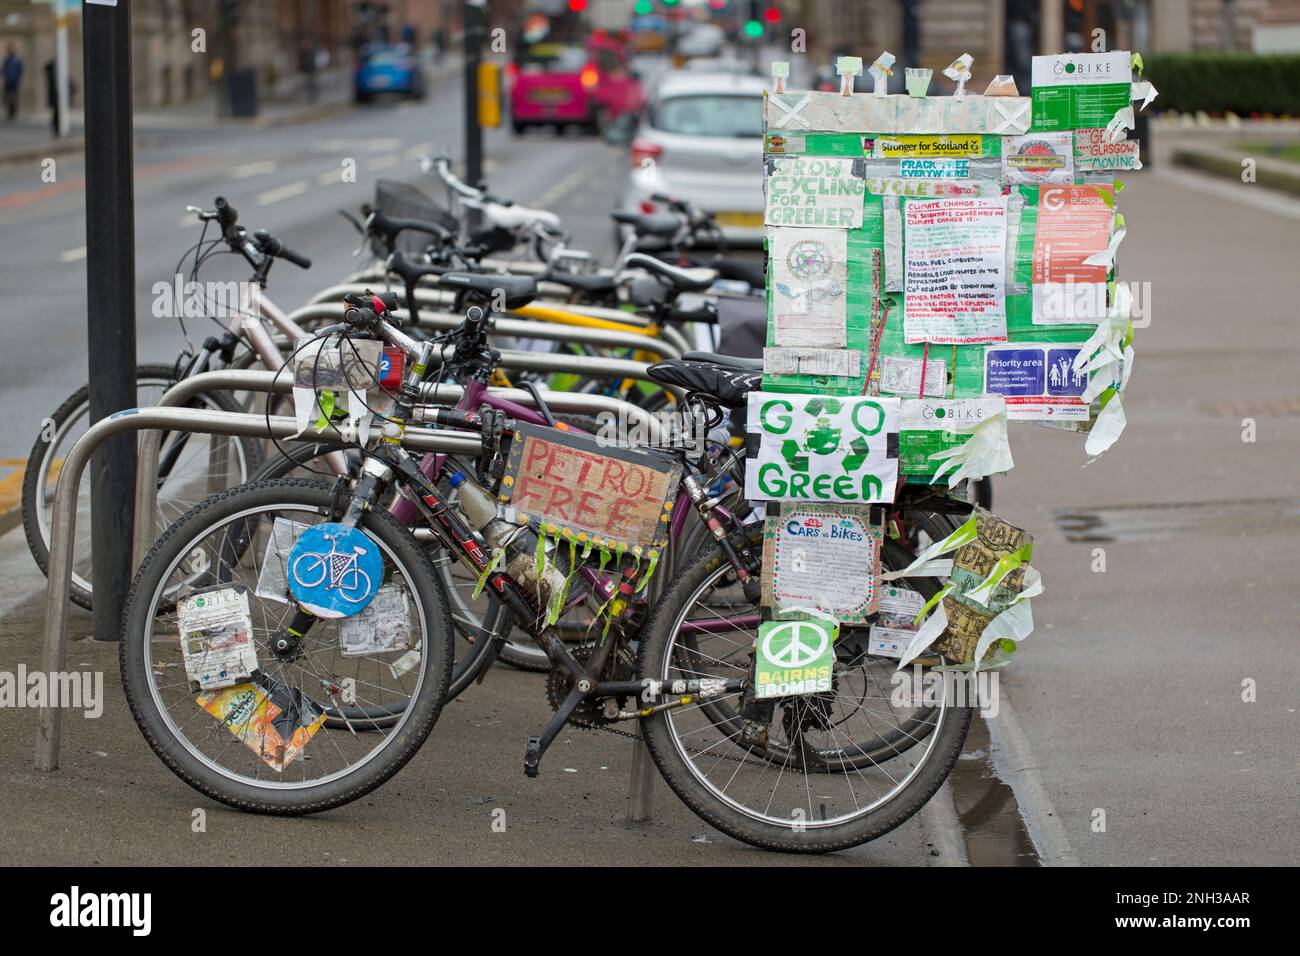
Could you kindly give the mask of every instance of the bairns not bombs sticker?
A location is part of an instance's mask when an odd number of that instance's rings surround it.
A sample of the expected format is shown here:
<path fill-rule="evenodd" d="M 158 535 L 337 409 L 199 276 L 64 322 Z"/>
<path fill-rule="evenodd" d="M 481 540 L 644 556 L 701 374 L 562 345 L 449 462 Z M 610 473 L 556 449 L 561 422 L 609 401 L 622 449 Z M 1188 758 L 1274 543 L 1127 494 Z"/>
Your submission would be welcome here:
<path fill-rule="evenodd" d="M 761 623 L 756 644 L 755 696 L 760 699 L 830 692 L 832 688 L 832 671 L 834 660 L 834 642 L 839 632 L 833 621 L 816 620 L 790 620 Z"/>

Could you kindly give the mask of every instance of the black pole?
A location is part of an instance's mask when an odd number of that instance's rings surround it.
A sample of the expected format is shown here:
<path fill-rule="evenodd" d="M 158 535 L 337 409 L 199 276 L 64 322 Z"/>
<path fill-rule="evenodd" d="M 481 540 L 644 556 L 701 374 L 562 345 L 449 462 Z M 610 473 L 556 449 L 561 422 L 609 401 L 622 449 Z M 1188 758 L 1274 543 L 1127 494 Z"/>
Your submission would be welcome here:
<path fill-rule="evenodd" d="M 479 95 L 478 72 L 482 56 L 482 45 L 484 40 L 486 13 L 483 0 L 466 0 L 463 4 L 464 50 L 465 126 L 465 180 L 469 185 L 477 187 L 483 177 L 482 131 L 478 121 L 478 105 Z"/>
<path fill-rule="evenodd" d="M 130 0 L 115 5 L 85 4 L 82 9 L 84 84 L 85 167 L 89 380 L 89 415 L 92 422 L 137 405 L 133 185 L 131 27 Z M 118 640 L 123 607 L 132 576 L 132 541 L 137 442 L 131 433 L 105 442 L 91 461 L 91 538 L 94 591 L 94 638 L 101 640 Z"/>

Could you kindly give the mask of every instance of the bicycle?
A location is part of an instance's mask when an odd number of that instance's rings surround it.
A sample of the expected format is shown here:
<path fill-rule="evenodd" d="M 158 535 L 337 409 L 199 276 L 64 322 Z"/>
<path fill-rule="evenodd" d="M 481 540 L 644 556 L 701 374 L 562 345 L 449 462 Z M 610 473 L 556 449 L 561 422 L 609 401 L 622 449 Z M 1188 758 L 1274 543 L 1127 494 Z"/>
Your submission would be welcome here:
<path fill-rule="evenodd" d="M 190 208 L 204 225 L 215 222 L 221 232 L 217 240 L 196 242 L 190 280 L 195 278 L 202 263 L 221 246 L 243 257 L 252 269 L 249 286 L 257 308 L 233 308 L 220 336 L 208 336 L 199 348 L 178 357 L 176 365 L 142 364 L 136 368 L 138 407 L 153 405 L 176 382 L 212 369 L 246 367 L 258 360 L 268 368 L 278 368 L 283 358 L 266 324 L 292 341 L 307 334 L 262 293 L 275 259 L 285 259 L 304 269 L 312 263 L 266 232 L 249 233 L 238 224 L 238 212 L 219 196 L 212 211 Z M 261 442 L 249 438 L 214 439 L 179 434 L 165 442 L 159 469 L 159 519 L 165 525 L 215 490 L 247 481 L 260 467 L 264 458 Z M 47 573 L 54 487 L 65 452 L 89 426 L 89 389 L 84 386 L 72 394 L 44 421 L 27 459 L 21 495 L 23 524 L 30 552 L 43 573 Z M 79 520 L 71 592 L 72 601 L 88 610 L 93 606 L 89 520 Z M 229 392 L 210 392 L 195 398 L 191 406 L 231 412 L 244 411 L 242 404 Z M 83 514 L 88 507 L 90 477 L 85 475 L 79 495 L 79 508 Z"/>
<path fill-rule="evenodd" d="M 400 768 L 428 733 L 446 697 L 452 654 L 446 590 L 416 539 L 381 507 L 390 487 L 414 508 L 443 548 L 467 566 L 493 600 L 478 666 L 487 667 L 505 623 L 524 625 L 554 665 L 548 688 L 555 714 L 525 748 L 525 773 L 536 776 L 543 755 L 562 727 L 639 723 L 653 759 L 672 788 L 697 814 L 726 833 L 756 846 L 819 853 L 855 845 L 892 829 L 915 812 L 943 782 L 960 750 L 971 715 L 968 707 L 920 705 L 894 727 L 911 739 L 891 747 L 871 728 L 890 714 L 873 700 L 864 653 L 850 642 L 836 648 L 835 681 L 829 693 L 757 703 L 746 659 L 759 621 L 757 529 L 736 525 L 708 496 L 687 453 L 625 452 L 647 468 L 678 477 L 679 500 L 705 517 L 714 545 L 687 564 L 655 599 L 647 621 L 636 598 L 650 576 L 646 549 L 593 570 L 576 540 L 564 535 L 551 548 L 528 522 L 513 524 L 499 517 L 476 529 L 401 446 L 434 345 L 412 341 L 390 322 L 385 302 L 353 300 L 340 331 L 374 334 L 413 353 L 412 371 L 379 438 L 367 449 L 356 484 L 328 486 L 295 480 L 250 484 L 207 501 L 170 528 L 139 570 L 124 618 L 120 663 L 134 717 L 157 754 L 184 780 L 218 800 L 260 812 L 305 813 L 340 805 L 372 790 Z M 158 682 L 176 663 L 165 634 L 171 621 L 156 614 L 176 572 L 189 554 L 225 556 L 208 570 L 211 583 L 226 586 L 258 577 L 259 529 L 287 513 L 360 527 L 382 545 L 387 580 L 395 582 L 408 649 L 390 648 L 366 656 L 376 667 L 363 699 L 341 700 L 332 664 L 338 657 L 337 623 L 282 606 L 253 626 L 275 690 L 298 693 L 324 740 L 313 749 L 325 759 L 308 771 L 305 759 L 292 780 L 267 776 L 252 747 L 234 747 L 219 725 L 196 724 L 190 687 Z M 474 473 L 491 487 L 505 481 L 507 461 L 531 439 L 552 440 L 561 433 L 516 422 L 494 411 L 433 408 L 422 417 L 436 424 L 479 432 L 483 447 Z M 603 634 L 571 649 L 554 630 L 557 613 L 584 600 L 607 609 Z M 735 403 L 745 392 L 735 378 L 719 379 L 714 403 Z M 178 724 L 162 692 L 171 689 L 186 720 Z M 465 286 L 491 295 L 491 279 L 470 276 Z M 918 578 L 918 589 L 936 594 L 938 581 Z M 481 309 L 470 307 L 466 320 L 473 326 L 484 320 Z M 909 559 L 886 546 L 891 563 Z"/>

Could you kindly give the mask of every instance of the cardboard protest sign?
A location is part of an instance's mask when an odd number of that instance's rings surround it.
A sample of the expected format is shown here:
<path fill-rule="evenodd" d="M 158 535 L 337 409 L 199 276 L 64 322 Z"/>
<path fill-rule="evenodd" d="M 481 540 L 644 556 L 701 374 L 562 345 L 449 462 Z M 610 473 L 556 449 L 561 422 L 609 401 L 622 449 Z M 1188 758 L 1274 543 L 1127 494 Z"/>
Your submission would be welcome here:
<path fill-rule="evenodd" d="M 804 229 L 782 228 L 769 230 L 769 265 L 772 275 L 772 305 L 778 346 L 834 348 L 843 348 L 846 344 L 847 241 L 845 229 Z"/>
<path fill-rule="evenodd" d="M 1113 143 L 1103 128 L 1078 129 L 1074 133 L 1074 156 L 1076 169 L 1081 173 L 1099 173 L 1137 170 L 1143 168 L 1139 159 L 1140 149 L 1138 141 L 1125 139 Z"/>
<path fill-rule="evenodd" d="M 859 503 L 889 502 L 894 499 L 898 468 L 897 451 L 899 399 L 782 394 L 759 391 L 748 394 L 747 430 L 757 439 L 757 447 L 746 467 L 746 497 L 755 500 L 809 501 Z"/>
<path fill-rule="evenodd" d="M 1081 398 L 1087 387 L 1088 372 L 1074 370 L 1073 363 L 1081 347 L 1048 343 L 1018 342 L 986 347 L 984 392 L 1003 396 L 1006 403 L 1007 418 L 1013 420 L 1048 420 L 1086 422 L 1089 416 L 1089 404 Z"/>
<path fill-rule="evenodd" d="M 876 608 L 882 534 L 882 526 L 871 522 L 870 509 L 859 506 L 785 503 L 767 517 L 764 537 L 763 604 L 780 610 L 790 608 L 811 608 L 830 615 L 843 624 L 865 622 Z"/>
<path fill-rule="evenodd" d="M 1033 57 L 1031 73 L 1032 127 L 1035 131 L 1072 130 L 1082 128 L 1105 128 L 1117 111 L 1126 108 L 1130 102 L 1132 77 L 1131 54 L 1125 50 L 1106 53 L 1073 53 Z"/>
<path fill-rule="evenodd" d="M 1007 202 L 1004 196 L 990 198 L 911 200 L 904 207 L 905 280 L 904 317 L 906 341 L 961 344 L 1005 341 L 1006 335 L 1005 295 Z"/>
<path fill-rule="evenodd" d="M 1107 265 L 1087 262 L 1090 258 L 1105 252 L 1109 246 L 1113 219 L 1113 187 L 1106 185 L 1069 185 L 1040 188 L 1033 256 L 1033 322 L 1042 325 L 1096 323 L 1104 319 L 1107 311 Z"/>
<path fill-rule="evenodd" d="M 509 507 L 507 516 L 519 522 L 570 531 L 581 540 L 592 539 L 597 546 L 660 547 L 666 544 L 669 518 L 680 470 L 671 457 L 641 450 L 602 445 L 593 437 L 517 422 L 498 497 Z"/>
<path fill-rule="evenodd" d="M 862 223 L 862 209 L 865 181 L 855 170 L 855 161 L 848 158 L 775 157 L 768 158 L 769 175 L 767 179 L 765 223 L 769 225 L 845 229 L 858 228 Z"/>
<path fill-rule="evenodd" d="M 943 600 L 948 623 L 935 648 L 947 658 L 958 663 L 971 663 L 980 637 L 991 620 L 1009 607 L 1024 586 L 1029 560 L 1032 554 L 1032 538 L 1028 533 L 981 509 L 975 509 L 976 537 L 962 546 L 953 554 L 953 571 L 949 581 L 953 589 Z M 992 580 L 996 581 L 993 587 L 977 593 L 977 586 Z M 974 600 L 972 594 L 985 599 Z M 986 656 L 994 654 L 991 647 Z"/>

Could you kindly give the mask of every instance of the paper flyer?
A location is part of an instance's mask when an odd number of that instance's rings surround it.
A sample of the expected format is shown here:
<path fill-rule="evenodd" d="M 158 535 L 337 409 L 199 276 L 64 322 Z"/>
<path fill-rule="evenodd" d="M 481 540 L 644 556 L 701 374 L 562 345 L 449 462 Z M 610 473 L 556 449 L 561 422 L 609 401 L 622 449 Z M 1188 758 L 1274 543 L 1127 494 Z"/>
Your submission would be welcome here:
<path fill-rule="evenodd" d="M 1108 249 L 1113 218 L 1113 189 L 1107 185 L 1067 185 L 1040 188 L 1032 267 L 1033 323 L 1041 325 L 1096 323 L 1105 319 L 1107 311 L 1107 266 L 1085 264 L 1085 260 Z"/>
<path fill-rule="evenodd" d="M 1033 57 L 1031 73 L 1032 129 L 1040 132 L 1105 127 L 1117 112 L 1130 104 L 1132 75 L 1131 54 L 1125 50 L 1106 53 L 1072 53 Z"/>
<path fill-rule="evenodd" d="M 892 355 L 885 355 L 880 358 L 880 375 L 879 386 L 880 392 L 903 397 L 943 397 L 947 388 L 947 362 L 942 359 L 924 360 Z"/>
<path fill-rule="evenodd" d="M 930 456 L 962 444 L 971 439 L 971 432 L 982 422 L 1003 411 L 1003 401 L 996 397 L 960 399 L 904 399 L 901 404 L 900 419 L 899 460 L 900 471 L 907 476 L 932 476 L 942 464 Z"/>
<path fill-rule="evenodd" d="M 1080 398 L 1087 387 L 1087 371 L 1074 371 L 1073 363 L 1081 347 L 1048 343 L 1016 343 L 990 346 L 985 349 L 985 393 L 1004 396 L 1008 420 L 1039 420 L 1085 422 L 1089 419 L 1089 404 Z"/>
<path fill-rule="evenodd" d="M 373 601 L 357 615 L 339 619 L 339 650 L 342 657 L 358 657 L 376 653 L 406 651 L 411 647 L 412 624 L 412 608 L 408 588 L 399 584 L 389 584 L 380 587 Z"/>
<path fill-rule="evenodd" d="M 269 767 L 280 773 L 302 753 L 326 720 L 326 713 L 297 689 L 288 687 L 268 675 L 259 675 L 259 682 L 246 682 L 221 690 L 199 695 L 194 699 L 197 705 L 215 718 L 233 735 L 250 749 Z"/>
<path fill-rule="evenodd" d="M 253 637 L 247 590 L 241 586 L 223 586 L 201 591 L 181 599 L 177 605 L 178 630 L 187 678 L 202 690 L 230 687 L 250 677 L 259 667 L 256 645 Z"/>
<path fill-rule="evenodd" d="M 776 323 L 776 345 L 839 348 L 846 346 L 847 234 L 844 229 L 774 229 L 769 231 L 769 259 L 772 276 L 772 308 Z"/>
<path fill-rule="evenodd" d="M 905 341 L 910 344 L 922 342 L 964 344 L 1005 341 L 1006 337 L 1005 293 L 1007 202 L 1005 195 L 991 198 L 911 200 L 904 207 L 905 280 L 904 315 Z"/>
<path fill-rule="evenodd" d="M 752 500 L 794 500 L 854 503 L 891 502 L 894 498 L 898 470 L 897 439 L 900 400 L 896 398 L 843 397 L 757 392 L 749 392 L 747 430 L 758 437 L 758 448 L 746 467 L 746 497 Z"/>
<path fill-rule="evenodd" d="M 869 508 L 849 505 L 785 504 L 766 519 L 763 584 L 765 605 L 778 609 L 811 608 L 827 613 L 842 623 L 863 623 L 876 609 L 882 526 L 872 524 Z"/>

